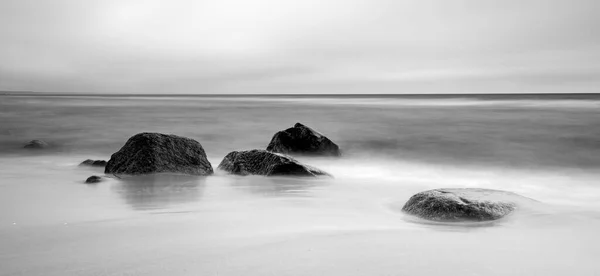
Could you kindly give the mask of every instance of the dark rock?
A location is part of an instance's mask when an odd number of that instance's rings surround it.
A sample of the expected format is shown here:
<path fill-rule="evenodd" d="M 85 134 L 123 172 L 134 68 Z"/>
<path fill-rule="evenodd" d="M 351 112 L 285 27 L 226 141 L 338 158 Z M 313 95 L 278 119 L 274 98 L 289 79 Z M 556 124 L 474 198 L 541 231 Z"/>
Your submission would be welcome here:
<path fill-rule="evenodd" d="M 91 184 L 92 183 L 98 183 L 104 180 L 103 179 L 102 177 L 93 175 L 86 179 L 85 183 Z"/>
<path fill-rule="evenodd" d="M 243 175 L 247 175 L 251 174 L 255 175 L 276 176 L 318 176 L 325 175 L 330 176 L 329 174 L 316 168 L 302 164 L 291 157 L 283 154 L 265 151 L 266 150 L 250 150 L 248 151 L 235 151 L 228 154 L 219 165 L 218 168 L 233 174 Z"/>
<path fill-rule="evenodd" d="M 118 174 L 138 174 L 161 173 L 165 172 L 172 173 L 180 173 L 194 175 L 209 175 L 213 173 L 213 169 L 200 143 L 192 139 L 187 138 L 174 135 L 169 135 L 157 133 L 141 133 L 132 136 L 120 150 L 112 155 L 105 168 L 105 173 Z"/>
<path fill-rule="evenodd" d="M 49 145 L 45 142 L 41 140 L 33 140 L 29 142 L 24 146 L 24 148 L 33 149 L 39 149 L 48 147 Z"/>
<path fill-rule="evenodd" d="M 94 160 L 88 159 L 79 164 L 81 165 L 79 166 L 90 166 L 105 167 L 107 163 L 107 161 L 103 160 Z"/>
<path fill-rule="evenodd" d="M 424 219 L 436 221 L 486 221 L 499 219 L 509 214 L 516 209 L 519 202 L 532 200 L 510 192 L 485 189 L 466 188 L 464 189 L 438 189 L 421 192 L 411 197 L 402 209 L 404 212 Z"/>
<path fill-rule="evenodd" d="M 300 123 L 296 123 L 293 127 L 276 133 L 273 137 L 267 148 L 268 151 L 290 154 L 319 155 L 322 156 L 340 156 L 341 154 L 338 146 L 325 136 L 314 130 Z"/>

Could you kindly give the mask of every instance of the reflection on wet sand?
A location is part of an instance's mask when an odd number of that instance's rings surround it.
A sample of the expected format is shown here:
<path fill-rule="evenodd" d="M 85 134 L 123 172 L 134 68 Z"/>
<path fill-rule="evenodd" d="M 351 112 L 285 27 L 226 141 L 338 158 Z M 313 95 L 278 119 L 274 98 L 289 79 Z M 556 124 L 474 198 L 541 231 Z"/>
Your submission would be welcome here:
<path fill-rule="evenodd" d="M 113 186 L 113 190 L 122 196 L 125 201 L 129 205 L 135 210 L 150 210 L 163 209 L 180 204 L 193 202 L 199 200 L 205 185 L 205 177 L 183 175 L 161 174 L 155 174 L 153 175 L 127 177 L 119 179 L 116 185 Z"/>

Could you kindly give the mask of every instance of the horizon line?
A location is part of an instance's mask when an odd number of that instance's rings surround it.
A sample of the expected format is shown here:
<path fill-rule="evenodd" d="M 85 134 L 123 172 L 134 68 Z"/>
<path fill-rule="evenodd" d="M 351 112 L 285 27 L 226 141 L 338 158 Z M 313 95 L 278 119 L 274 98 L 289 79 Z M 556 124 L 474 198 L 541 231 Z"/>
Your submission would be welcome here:
<path fill-rule="evenodd" d="M 65 92 L 48 92 L 26 91 L 4 91 L 0 90 L 0 96 L 43 96 L 50 97 L 71 96 L 94 97 L 328 97 L 351 96 L 358 96 L 362 97 L 367 96 L 374 97 L 397 96 L 480 96 L 509 95 L 513 96 L 544 95 L 569 95 L 573 96 L 580 95 L 600 95 L 600 92 L 579 92 L 575 93 L 555 92 L 542 92 L 520 93 L 509 92 L 499 93 L 379 93 L 381 94 L 373 93 L 366 94 L 364 93 L 323 93 L 319 94 L 313 93 L 293 93 L 271 94 L 247 93 L 206 94 L 182 94 L 146 93 L 87 93 Z"/>

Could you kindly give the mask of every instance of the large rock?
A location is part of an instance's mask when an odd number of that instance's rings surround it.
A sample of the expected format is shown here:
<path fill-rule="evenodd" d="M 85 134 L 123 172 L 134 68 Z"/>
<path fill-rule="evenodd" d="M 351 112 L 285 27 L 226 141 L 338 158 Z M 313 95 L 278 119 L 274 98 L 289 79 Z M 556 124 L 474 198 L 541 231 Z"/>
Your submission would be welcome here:
<path fill-rule="evenodd" d="M 266 150 L 270 151 L 288 154 L 321 155 L 322 156 L 340 156 L 341 154 L 338 146 L 325 136 L 314 130 L 300 123 L 296 123 L 293 127 L 276 133 L 273 137 Z"/>
<path fill-rule="evenodd" d="M 79 164 L 81 165 L 79 166 L 88 166 L 101 167 L 105 167 L 107 163 L 107 161 L 103 160 L 94 160 L 88 159 Z"/>
<path fill-rule="evenodd" d="M 157 133 L 141 133 L 132 136 L 120 150 L 112 155 L 105 168 L 105 173 L 118 174 L 138 174 L 161 173 L 165 172 L 174 173 L 179 173 L 195 175 L 209 175 L 213 173 L 213 170 L 200 143 L 192 139 L 187 138 L 174 135 L 169 135 Z"/>
<path fill-rule="evenodd" d="M 302 164 L 296 160 L 289 156 L 282 154 L 270 152 L 263 150 L 250 150 L 248 151 L 234 151 L 225 156 L 218 168 L 233 174 L 243 175 L 247 175 L 251 174 L 255 175 L 276 176 L 318 176 L 325 175 L 329 176 L 329 174 L 316 168 Z"/>
<path fill-rule="evenodd" d="M 33 149 L 38 149 L 45 148 L 49 146 L 45 141 L 39 140 L 36 139 L 29 142 L 25 145 L 24 144 L 24 148 Z"/>
<path fill-rule="evenodd" d="M 486 221 L 499 219 L 513 212 L 517 207 L 519 202 L 530 201 L 532 200 L 510 192 L 485 189 L 465 188 L 463 189 L 438 189 L 421 192 L 411 197 L 402 209 L 404 212 L 424 219 L 436 221 Z"/>

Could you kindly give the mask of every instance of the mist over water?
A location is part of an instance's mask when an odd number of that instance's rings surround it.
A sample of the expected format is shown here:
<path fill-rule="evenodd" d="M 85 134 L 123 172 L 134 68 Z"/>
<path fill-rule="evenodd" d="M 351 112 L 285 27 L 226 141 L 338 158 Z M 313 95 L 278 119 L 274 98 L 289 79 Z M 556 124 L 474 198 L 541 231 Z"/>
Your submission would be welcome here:
<path fill-rule="evenodd" d="M 348 156 L 390 157 L 396 160 L 418 160 L 433 162 L 485 165 L 492 164 L 530 168 L 547 166 L 596 169 L 600 168 L 600 111 L 600 99 L 594 95 L 569 96 L 565 99 L 549 96 L 549 100 L 528 98 L 518 95 L 506 95 L 504 100 L 493 94 L 487 100 L 483 94 L 479 98 L 447 97 L 399 98 L 298 97 L 266 98 L 120 97 L 2 97 L 3 124 L 0 133 L 0 151 L 23 153 L 20 146 L 27 141 L 36 138 L 49 140 L 53 144 L 55 152 L 83 152 L 108 156 L 121 146 L 127 138 L 138 132 L 149 131 L 172 133 L 193 138 L 201 142 L 209 155 L 219 158 L 231 150 L 250 148 L 264 148 L 274 133 L 298 122 L 306 123 L 335 138 Z"/>
<path fill-rule="evenodd" d="M 499 275 L 596 275 L 600 270 L 595 260 L 600 251 L 596 236 L 600 228 L 600 99 L 595 95 L 539 98 L 491 95 L 487 96 L 357 97 L 43 97 L 0 97 L 0 242 L 0 275 L 225 275 L 435 275 L 444 274 Z M 201 142 L 214 168 L 230 150 L 265 149 L 273 134 L 298 122 L 314 128 L 338 143 L 344 154 L 340 159 L 301 157 L 297 159 L 333 174 L 334 179 L 267 178 L 231 176 L 217 170 L 213 177 L 162 175 L 109 180 L 93 185 L 82 184 L 89 175 L 103 175 L 102 169 L 76 166 L 85 159 L 108 159 L 133 135 L 143 131 L 169 133 L 189 137 Z M 490 223 L 452 224 L 423 223 L 398 211 L 410 196 L 424 190 L 451 187 L 475 187 L 511 191 L 535 200 L 505 219 Z M 46 140 L 52 147 L 38 151 L 21 149 L 32 138 Z"/>

